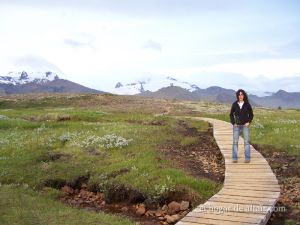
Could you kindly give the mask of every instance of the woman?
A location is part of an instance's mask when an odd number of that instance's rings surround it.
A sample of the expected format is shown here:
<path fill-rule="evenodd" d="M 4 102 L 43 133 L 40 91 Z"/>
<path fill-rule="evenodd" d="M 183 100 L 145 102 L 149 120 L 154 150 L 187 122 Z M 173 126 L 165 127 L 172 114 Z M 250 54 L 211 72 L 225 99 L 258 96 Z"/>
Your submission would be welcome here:
<path fill-rule="evenodd" d="M 243 89 L 239 89 L 236 93 L 236 99 L 237 99 L 232 105 L 230 115 L 230 119 L 231 123 L 233 126 L 233 138 L 232 155 L 232 159 L 234 163 L 236 163 L 238 159 L 238 145 L 239 135 L 242 130 L 243 132 L 245 153 L 245 162 L 248 163 L 250 162 L 250 154 L 249 133 L 249 126 L 252 121 L 254 116 L 252 108 L 248 100 L 248 98 L 247 94 Z"/>

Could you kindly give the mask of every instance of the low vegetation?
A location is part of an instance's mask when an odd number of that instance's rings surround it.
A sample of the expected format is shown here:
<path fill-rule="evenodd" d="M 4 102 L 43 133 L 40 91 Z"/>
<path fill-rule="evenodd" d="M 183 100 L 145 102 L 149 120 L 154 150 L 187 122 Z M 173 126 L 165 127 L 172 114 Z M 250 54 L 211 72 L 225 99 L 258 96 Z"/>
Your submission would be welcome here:
<path fill-rule="evenodd" d="M 91 107 L 86 107 L 89 99 L 83 98 L 86 105 L 76 107 L 69 105 L 68 98 L 64 107 L 60 98 L 56 106 L 52 98 L 44 98 L 32 100 L 7 100 L 0 101 L 0 169 L 1 173 L 0 180 L 1 185 L 0 192 L 1 197 L 6 196 L 5 201 L 1 201 L 1 224 L 25 224 L 28 217 L 28 224 L 43 224 L 43 221 L 47 221 L 51 224 L 78 224 L 82 221 L 90 221 L 99 220 L 98 224 L 104 224 L 109 219 L 114 224 L 130 224 L 129 220 L 112 216 L 92 215 L 88 212 L 71 209 L 56 201 L 58 197 L 57 191 L 67 184 L 75 188 L 85 182 L 89 191 L 108 193 L 114 188 L 124 186 L 141 194 L 146 199 L 157 200 L 180 188 L 184 187 L 199 201 L 204 201 L 220 189 L 220 185 L 208 179 L 198 179 L 190 175 L 183 170 L 170 166 L 169 160 L 159 152 L 158 146 L 168 142 L 181 140 L 182 136 L 177 119 L 163 115 L 159 116 L 146 112 L 131 112 L 117 111 L 114 107 L 108 106 L 102 107 L 102 101 L 96 107 L 92 100 L 96 95 L 91 95 Z M 195 138 L 184 137 L 181 145 L 187 145 L 195 143 Z M 197 126 L 204 130 L 208 128 L 208 123 L 198 122 Z M 71 218 L 73 220 L 67 221 L 63 218 Z"/>

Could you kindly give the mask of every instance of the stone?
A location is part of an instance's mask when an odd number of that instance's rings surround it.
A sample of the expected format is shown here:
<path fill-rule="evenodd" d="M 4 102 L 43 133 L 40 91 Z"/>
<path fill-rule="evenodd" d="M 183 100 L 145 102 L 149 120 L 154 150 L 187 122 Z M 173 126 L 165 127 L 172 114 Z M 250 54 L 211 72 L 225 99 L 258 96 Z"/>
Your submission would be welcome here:
<path fill-rule="evenodd" d="M 149 211 L 146 211 L 145 215 L 148 216 L 153 216 L 157 213 L 156 212 L 152 210 L 147 210 Z"/>
<path fill-rule="evenodd" d="M 106 204 L 106 202 L 104 201 L 102 201 L 101 205 L 103 208 Z"/>
<path fill-rule="evenodd" d="M 41 166 L 43 170 L 48 170 L 49 168 L 49 164 L 45 162 L 44 163 L 43 161 Z"/>
<path fill-rule="evenodd" d="M 155 216 L 158 217 L 162 216 L 163 215 L 162 211 L 158 210 L 159 211 L 155 212 Z"/>
<path fill-rule="evenodd" d="M 144 204 L 140 204 L 137 209 L 136 212 L 137 215 L 141 216 L 145 214 L 146 213 L 146 209 Z"/>
<path fill-rule="evenodd" d="M 64 186 L 63 186 L 61 190 L 66 194 L 70 194 L 69 195 L 74 193 L 74 192 L 73 188 L 70 187 L 66 185 Z"/>
<path fill-rule="evenodd" d="M 128 207 L 125 206 L 121 208 L 122 213 L 123 212 L 127 212 L 129 210 Z"/>
<path fill-rule="evenodd" d="M 157 218 L 162 221 L 166 219 L 162 216 L 161 216 Z"/>
<path fill-rule="evenodd" d="M 186 216 L 189 212 L 187 209 L 186 211 L 182 211 L 180 214 L 180 215 L 182 218 Z"/>
<path fill-rule="evenodd" d="M 178 202 L 174 201 L 172 201 L 172 202 L 168 204 L 168 209 L 169 207 L 168 213 L 171 214 L 175 214 L 175 213 L 180 211 L 180 204 Z"/>
<path fill-rule="evenodd" d="M 281 167 L 284 171 L 285 170 L 287 169 L 287 165 L 286 167 L 285 165 Z"/>
<path fill-rule="evenodd" d="M 189 202 L 187 201 L 182 201 L 180 204 L 180 210 L 183 211 L 187 210 L 189 207 Z"/>
<path fill-rule="evenodd" d="M 163 211 L 168 211 L 168 209 L 169 209 L 167 205 L 165 204 L 162 208 Z"/>
<path fill-rule="evenodd" d="M 180 220 L 180 216 L 177 214 L 175 214 L 171 216 L 170 215 L 166 215 L 165 218 L 166 219 L 168 223 L 172 223 L 176 222 Z"/>

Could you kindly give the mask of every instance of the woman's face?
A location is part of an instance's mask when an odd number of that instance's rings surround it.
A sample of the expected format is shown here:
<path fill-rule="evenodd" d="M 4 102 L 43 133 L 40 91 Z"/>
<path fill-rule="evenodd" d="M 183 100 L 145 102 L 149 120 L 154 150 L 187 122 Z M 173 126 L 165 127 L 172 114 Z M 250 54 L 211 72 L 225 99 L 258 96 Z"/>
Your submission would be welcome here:
<path fill-rule="evenodd" d="M 243 92 L 240 92 L 238 98 L 239 96 L 239 101 L 243 101 L 244 100 L 244 96 Z"/>

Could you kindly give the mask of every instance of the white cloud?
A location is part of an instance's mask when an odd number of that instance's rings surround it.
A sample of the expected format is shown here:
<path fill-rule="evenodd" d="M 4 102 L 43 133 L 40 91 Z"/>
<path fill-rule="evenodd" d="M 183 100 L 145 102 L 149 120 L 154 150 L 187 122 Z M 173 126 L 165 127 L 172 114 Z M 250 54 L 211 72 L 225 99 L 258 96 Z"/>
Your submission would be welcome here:
<path fill-rule="evenodd" d="M 262 75 L 268 78 L 272 78 L 272 79 L 290 76 L 298 76 L 300 73 L 300 58 L 298 59 L 266 59 L 248 62 L 225 63 L 221 64 L 210 66 L 183 68 L 172 69 L 168 70 L 162 71 L 164 73 L 168 73 L 182 75 L 191 75 L 199 73 L 229 73 L 242 74 L 245 76 L 250 78 L 262 76 Z"/>
<path fill-rule="evenodd" d="M 148 40 L 144 45 L 143 48 L 146 49 L 152 49 L 160 52 L 161 50 L 162 52 L 162 45 L 158 42 L 152 40 Z"/>
<path fill-rule="evenodd" d="M 50 71 L 63 75 L 63 73 L 57 66 L 43 58 L 38 56 L 28 55 L 17 58 L 17 59 L 14 60 L 14 69 L 22 71 L 22 70 L 35 71 L 39 71 L 41 72 L 46 71 Z"/>

